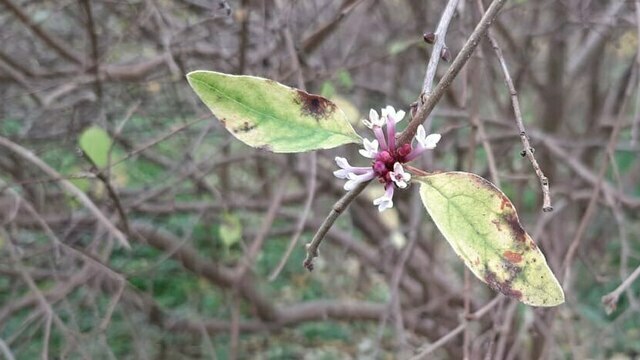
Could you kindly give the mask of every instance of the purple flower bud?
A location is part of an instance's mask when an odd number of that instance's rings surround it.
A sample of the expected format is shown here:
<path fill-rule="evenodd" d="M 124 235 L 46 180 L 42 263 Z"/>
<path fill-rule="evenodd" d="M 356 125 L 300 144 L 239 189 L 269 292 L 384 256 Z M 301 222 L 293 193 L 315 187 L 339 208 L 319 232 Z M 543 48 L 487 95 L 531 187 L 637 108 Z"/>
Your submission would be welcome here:
<path fill-rule="evenodd" d="M 393 156 L 389 153 L 390 152 L 385 150 L 378 153 L 376 160 L 380 161 L 386 164 L 392 163 L 395 161 L 394 160 Z"/>
<path fill-rule="evenodd" d="M 388 171 L 387 167 L 385 163 L 381 161 L 376 161 L 373 166 L 374 172 L 379 176 L 385 176 Z"/>
<path fill-rule="evenodd" d="M 411 151 L 411 145 L 409 144 L 403 144 L 397 151 L 397 155 L 402 158 L 403 158 L 408 155 Z"/>

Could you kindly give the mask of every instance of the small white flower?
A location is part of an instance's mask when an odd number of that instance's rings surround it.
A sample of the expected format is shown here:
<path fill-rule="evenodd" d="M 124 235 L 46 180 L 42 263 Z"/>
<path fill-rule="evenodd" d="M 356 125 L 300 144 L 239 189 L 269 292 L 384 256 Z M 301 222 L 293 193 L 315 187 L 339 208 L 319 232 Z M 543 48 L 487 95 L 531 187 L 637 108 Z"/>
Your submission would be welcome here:
<path fill-rule="evenodd" d="M 419 125 L 415 138 L 420 145 L 425 149 L 434 149 L 441 138 L 441 134 L 434 134 L 426 135 L 426 131 L 423 125 Z"/>
<path fill-rule="evenodd" d="M 373 202 L 374 206 L 378 206 L 379 213 L 380 212 L 382 212 L 387 209 L 393 207 L 393 200 L 384 196 L 381 197 L 373 200 Z"/>
<path fill-rule="evenodd" d="M 369 116 L 369 120 L 366 119 L 362 120 L 364 125 L 371 129 L 375 128 L 376 127 L 382 127 L 385 123 L 385 117 L 379 117 L 377 112 L 373 109 L 371 109 L 370 112 Z"/>
<path fill-rule="evenodd" d="M 397 161 L 394 165 L 394 171 L 389 173 L 392 180 L 398 187 L 403 189 L 407 187 L 407 183 L 410 179 L 411 178 L 411 174 L 404 172 L 402 165 L 398 162 Z"/>
<path fill-rule="evenodd" d="M 369 141 L 369 140 L 365 138 L 363 142 L 364 148 L 365 149 L 360 149 L 359 152 L 364 157 L 373 159 L 377 155 L 378 151 L 379 144 L 377 140 Z"/>
<path fill-rule="evenodd" d="M 350 173 L 362 173 L 368 168 L 355 167 L 351 166 L 348 162 L 346 158 L 342 157 L 335 157 L 335 161 L 340 169 L 333 172 L 334 176 L 341 179 L 347 179 Z"/>
<path fill-rule="evenodd" d="M 335 159 L 334 159 L 337 165 L 342 169 L 349 168 L 351 167 L 346 158 L 342 157 L 335 157 Z"/>
<path fill-rule="evenodd" d="M 343 188 L 348 191 L 352 190 L 359 184 L 370 180 L 374 178 L 376 176 L 375 175 L 372 169 L 369 169 L 371 170 L 363 174 L 358 175 L 354 173 L 349 173 L 348 176 L 349 179 L 345 184 Z"/>
<path fill-rule="evenodd" d="M 388 116 L 390 116 L 394 119 L 395 123 L 397 123 L 401 121 L 404 117 L 405 116 L 405 112 L 401 110 L 397 111 L 397 113 L 393 106 L 388 105 L 387 107 L 381 110 L 382 116 L 382 118 L 386 120 Z"/>
<path fill-rule="evenodd" d="M 334 176 L 340 179 L 347 179 L 349 173 L 351 173 L 351 172 L 345 169 L 339 169 L 341 170 L 336 170 L 333 172 Z"/>
<path fill-rule="evenodd" d="M 393 208 L 393 199 L 392 201 L 394 191 L 393 186 L 389 184 L 387 186 L 385 194 L 382 196 L 373 200 L 373 202 L 374 206 L 378 206 L 379 213 L 389 208 Z"/>

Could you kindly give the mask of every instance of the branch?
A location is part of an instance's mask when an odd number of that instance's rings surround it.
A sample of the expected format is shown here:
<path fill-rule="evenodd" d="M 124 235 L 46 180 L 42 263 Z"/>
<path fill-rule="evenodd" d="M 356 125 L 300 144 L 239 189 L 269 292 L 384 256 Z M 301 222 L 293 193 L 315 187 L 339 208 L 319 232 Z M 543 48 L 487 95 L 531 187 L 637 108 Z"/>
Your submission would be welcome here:
<path fill-rule="evenodd" d="M 612 313 L 616 309 L 619 296 L 630 287 L 637 278 L 640 277 L 640 266 L 638 266 L 631 275 L 624 280 L 616 289 L 601 298 L 602 303 L 605 307 L 605 310 L 608 314 Z"/>
<path fill-rule="evenodd" d="M 0 137 L 0 145 L 12 151 L 39 168 L 49 176 L 58 180 L 64 189 L 71 194 L 90 211 L 107 230 L 119 241 L 121 246 L 129 249 L 130 247 L 125 235 L 108 219 L 86 194 L 79 189 L 72 183 L 64 178 L 55 170 L 49 166 L 32 152 L 21 146 L 3 137 Z"/>
<path fill-rule="evenodd" d="M 221 287 L 230 289 L 235 288 L 241 296 L 247 300 L 255 307 L 259 317 L 264 320 L 274 320 L 279 314 L 266 297 L 259 293 L 256 287 L 246 279 L 237 282 L 237 276 L 234 271 L 226 267 L 210 261 L 198 253 L 196 249 L 180 242 L 174 235 L 168 232 L 151 225 L 137 223 L 131 225 L 132 232 L 142 240 L 148 244 L 169 254 L 172 258 L 181 262 L 184 268 L 203 277 L 213 284 Z"/>
<path fill-rule="evenodd" d="M 494 0 L 452 64 L 434 90 L 433 94 L 429 96 L 412 119 L 407 128 L 400 136 L 398 142 L 401 145 L 409 142 L 416 132 L 418 127 L 429 115 L 459 72 L 466 63 L 477 46 L 481 37 L 485 34 L 500 9 L 507 0 Z M 343 196 L 335 205 L 321 226 L 316 233 L 311 243 L 307 244 L 307 255 L 302 265 L 310 271 L 313 269 L 313 259 L 318 256 L 318 248 L 323 238 L 340 214 L 349 204 L 366 186 L 368 182 L 360 184 L 354 189 Z M 449 19 L 442 20 L 438 27 L 442 35 L 440 41 L 443 41 L 445 30 L 453 13 L 454 8 L 450 5 L 457 0 L 450 0 L 443 16 L 448 15 Z M 433 53 L 431 57 L 440 55 L 437 53 Z"/>
<path fill-rule="evenodd" d="M 613 29 L 613 25 L 615 24 L 615 18 L 624 7 L 626 0 L 619 0 L 614 2 L 610 3 L 603 16 L 603 24 L 602 28 L 592 28 L 590 33 L 584 43 L 579 45 L 575 52 L 575 54 L 571 56 L 571 61 L 568 67 L 568 78 L 570 79 L 570 83 L 574 83 L 575 78 L 580 75 L 584 67 L 596 54 L 595 52 L 606 39 L 609 34 Z"/>
<path fill-rule="evenodd" d="M 343 195 L 343 197 L 334 204 L 331 211 L 318 229 L 311 242 L 306 245 L 307 254 L 305 259 L 303 265 L 307 270 L 312 271 L 313 269 L 313 259 L 318 256 L 318 248 L 323 239 L 332 226 L 335 221 L 338 217 L 358 195 L 362 192 L 369 182 L 364 182 L 357 185 L 357 187 Z"/>
<path fill-rule="evenodd" d="M 443 336 L 420 353 L 417 355 L 411 358 L 411 360 L 415 360 L 426 359 L 428 355 L 456 337 L 459 334 L 468 327 L 471 322 L 469 321 L 465 321 L 458 326 L 447 334 Z M 470 315 L 470 319 L 478 319 L 482 317 L 487 313 L 502 300 L 504 296 L 498 295 L 490 302 L 482 308 Z"/>
<path fill-rule="evenodd" d="M 436 73 L 437 68 L 442 52 L 445 47 L 445 38 L 448 28 L 451 19 L 454 15 L 458 0 L 449 0 L 437 27 L 435 34 L 435 41 L 431 55 L 428 64 L 423 83 L 422 92 L 423 95 L 427 95 L 430 93 Z"/>
<path fill-rule="evenodd" d="M 488 29 L 493 22 L 498 12 L 507 0 L 494 0 L 491 4 L 479 23 L 476 27 L 459 53 L 453 61 L 451 65 L 431 94 L 428 95 L 411 120 L 406 129 L 400 136 L 397 142 L 400 145 L 409 143 L 415 134 L 419 125 L 424 122 L 442 97 L 447 89 L 470 58 L 473 52 Z"/>
<path fill-rule="evenodd" d="M 51 35 L 40 27 L 25 13 L 20 8 L 20 7 L 8 0 L 0 0 L 0 3 L 4 4 L 7 8 L 17 16 L 20 21 L 28 27 L 42 40 L 62 56 L 67 59 L 77 64 L 82 65 L 83 63 L 81 56 L 74 52 L 69 45 L 65 43 L 61 40 Z"/>
<path fill-rule="evenodd" d="M 499 61 L 502 72 L 509 91 L 514 112 L 516 123 L 520 133 L 520 137 L 524 148 L 523 153 L 529 159 L 540 182 L 543 195 L 543 204 L 542 208 L 543 212 L 548 212 L 552 211 L 548 178 L 543 173 L 534 155 L 525 130 L 518 98 L 518 94 L 508 69 L 503 53 L 491 31 L 492 30 L 488 30 L 487 35 Z M 485 11 L 484 10 L 481 0 L 476 2 L 481 12 Z"/>

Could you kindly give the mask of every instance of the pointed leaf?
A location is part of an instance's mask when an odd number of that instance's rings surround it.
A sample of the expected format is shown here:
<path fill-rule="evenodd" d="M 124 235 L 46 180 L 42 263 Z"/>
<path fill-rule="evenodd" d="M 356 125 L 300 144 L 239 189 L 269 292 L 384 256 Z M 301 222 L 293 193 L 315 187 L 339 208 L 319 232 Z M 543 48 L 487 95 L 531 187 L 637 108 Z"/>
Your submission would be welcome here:
<path fill-rule="evenodd" d="M 345 114 L 332 102 L 321 96 L 309 94 L 301 90 L 288 87 L 271 80 L 252 76 L 238 76 L 209 71 L 195 71 L 187 74 L 188 81 L 193 89 L 214 114 L 234 136 L 248 145 L 282 153 L 301 152 L 318 149 L 326 149 L 353 142 L 358 143 L 362 140 L 355 132 L 347 120 Z"/>
<path fill-rule="evenodd" d="M 563 290 L 548 266 L 545 257 L 528 234 L 523 230 L 513 205 L 507 197 L 490 182 L 474 174 L 462 172 L 446 172 L 414 178 L 421 183 L 420 192 L 423 203 L 438 228 L 469 269 L 479 278 L 495 290 L 533 306 L 555 306 L 564 302 Z"/>

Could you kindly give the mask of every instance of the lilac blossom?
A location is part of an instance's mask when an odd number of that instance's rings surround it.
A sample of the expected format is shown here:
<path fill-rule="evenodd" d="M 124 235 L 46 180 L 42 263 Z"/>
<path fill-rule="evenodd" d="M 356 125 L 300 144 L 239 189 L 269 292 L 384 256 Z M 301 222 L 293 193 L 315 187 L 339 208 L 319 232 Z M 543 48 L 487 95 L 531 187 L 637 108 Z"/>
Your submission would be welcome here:
<path fill-rule="evenodd" d="M 364 125 L 373 131 L 375 136 L 374 140 L 364 139 L 363 148 L 358 151 L 364 157 L 372 160 L 369 167 L 359 167 L 351 166 L 345 158 L 339 157 L 335 158 L 336 163 L 341 169 L 334 171 L 334 175 L 341 179 L 348 179 L 343 188 L 348 191 L 354 189 L 358 184 L 370 181 L 375 178 L 384 185 L 385 191 L 384 195 L 372 201 L 380 212 L 393 207 L 393 195 L 396 188 L 403 189 L 407 187 L 412 175 L 404 170 L 403 164 L 413 160 L 427 150 L 434 149 L 441 138 L 441 134 L 434 134 L 426 135 L 426 130 L 421 124 L 418 128 L 415 138 L 415 146 L 411 143 L 396 147 L 396 124 L 404 118 L 405 112 L 401 110 L 397 111 L 390 105 L 381 110 L 381 116 L 371 108 L 368 119 L 363 120 Z M 386 133 L 382 129 L 386 125 Z"/>

